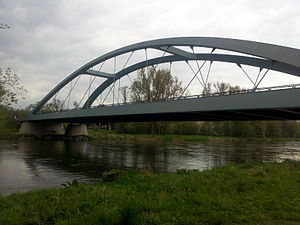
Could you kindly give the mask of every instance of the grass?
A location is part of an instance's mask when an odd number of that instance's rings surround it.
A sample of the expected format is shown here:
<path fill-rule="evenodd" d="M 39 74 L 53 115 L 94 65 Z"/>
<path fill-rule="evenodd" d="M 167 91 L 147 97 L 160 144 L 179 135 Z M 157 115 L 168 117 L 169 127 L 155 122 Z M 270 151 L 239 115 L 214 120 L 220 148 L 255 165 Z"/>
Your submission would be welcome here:
<path fill-rule="evenodd" d="M 122 140 L 127 140 L 152 139 L 156 141 L 265 141 L 300 141 L 300 138 L 263 138 L 241 137 L 230 137 L 216 136 L 194 135 L 186 135 L 164 134 L 159 134 L 161 135 L 153 134 L 155 135 L 147 134 L 120 134 L 113 130 L 106 130 L 88 129 L 89 136 L 93 139 L 97 139 Z"/>
<path fill-rule="evenodd" d="M 143 134 L 125 134 L 117 133 L 116 131 L 112 130 L 106 130 L 88 129 L 88 133 L 91 137 L 95 138 L 108 139 L 115 139 L 122 140 L 122 139 L 126 140 L 131 139 L 129 140 L 136 139 L 134 140 L 143 139 L 150 139 L 168 141 L 206 141 L 214 139 L 224 139 L 224 137 L 213 137 L 209 136 L 193 135 L 184 135 L 164 134 L 159 135 Z M 234 138 L 229 138 L 232 139 Z"/>
<path fill-rule="evenodd" d="M 142 224 L 207 224 L 211 225 L 234 224 L 260 224 L 267 225 L 272 224 L 289 225 L 300 224 L 300 162 L 286 161 L 282 163 L 248 163 L 240 165 L 231 165 L 204 172 L 180 170 L 175 174 L 156 174 L 149 171 L 140 172 L 136 171 L 123 172 L 119 171 L 113 171 L 105 174 L 106 182 L 102 182 L 96 185 L 87 185 L 76 182 L 68 183 L 65 188 L 58 189 L 38 190 L 20 194 L 14 194 L 0 197 L 0 224 L 67 224 L 71 225 L 82 224 Z"/>
<path fill-rule="evenodd" d="M 104 135 L 113 134 L 116 132 L 112 130 L 96 129 L 88 129 L 88 134 L 91 135 Z"/>
<path fill-rule="evenodd" d="M 96 139 L 119 140 L 125 140 L 123 141 L 131 140 L 129 141 L 136 140 L 141 140 L 147 139 L 145 140 L 162 141 L 190 141 L 188 142 L 195 141 L 300 141 L 300 138 L 254 138 L 230 137 L 216 136 L 194 135 L 186 135 L 164 134 L 159 135 L 143 134 L 120 134 L 113 130 L 89 129 L 88 128 L 89 139 Z M 0 132 L 0 139 L 40 139 L 34 135 L 26 135 L 20 134 L 15 130 L 5 130 L 1 129 Z"/>

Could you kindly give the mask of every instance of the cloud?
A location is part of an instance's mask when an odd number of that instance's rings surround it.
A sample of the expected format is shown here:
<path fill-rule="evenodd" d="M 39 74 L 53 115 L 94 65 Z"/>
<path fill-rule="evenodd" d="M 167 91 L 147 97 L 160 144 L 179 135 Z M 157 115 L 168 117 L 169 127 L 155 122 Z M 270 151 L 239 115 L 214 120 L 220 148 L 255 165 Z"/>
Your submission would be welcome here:
<path fill-rule="evenodd" d="M 213 36 L 246 39 L 283 45 L 300 48 L 298 38 L 300 34 L 300 6 L 296 0 L 288 0 L 284 2 L 267 0 L 256 2 L 248 0 L 237 1 L 233 0 L 215 1 L 193 0 L 186 1 L 180 0 L 128 0 L 124 1 L 118 0 L 113 1 L 55 0 L 48 1 L 30 0 L 12 0 L 8 1 L 0 0 L 0 22 L 9 24 L 12 29 L 0 30 L 0 67 L 9 67 L 20 76 L 24 85 L 29 91 L 26 101 L 20 103 L 22 107 L 39 100 L 61 80 L 87 62 L 107 52 L 126 45 L 145 40 L 167 37 L 180 36 Z"/>

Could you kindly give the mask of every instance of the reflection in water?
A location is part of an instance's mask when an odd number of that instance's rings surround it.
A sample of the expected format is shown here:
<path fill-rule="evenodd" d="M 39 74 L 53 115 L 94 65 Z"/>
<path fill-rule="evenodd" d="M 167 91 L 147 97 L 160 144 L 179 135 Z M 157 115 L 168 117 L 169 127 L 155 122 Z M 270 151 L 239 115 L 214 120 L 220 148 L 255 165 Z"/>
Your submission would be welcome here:
<path fill-rule="evenodd" d="M 6 194 L 18 191 L 23 191 L 35 188 L 52 187 L 58 187 L 63 183 L 76 179 L 82 182 L 91 183 L 99 182 L 99 175 L 104 171 L 114 169 L 150 168 L 159 172 L 175 172 L 177 168 L 182 168 L 203 170 L 232 163 L 239 163 L 247 161 L 280 161 L 286 159 L 300 160 L 300 147 L 298 142 L 278 142 L 274 143 L 260 142 L 200 142 L 178 143 L 167 143 L 148 140 L 131 143 L 127 142 L 105 141 L 80 142 L 64 141 L 45 141 L 30 140 L 26 141 L 6 141 L 0 142 L 0 193 Z"/>

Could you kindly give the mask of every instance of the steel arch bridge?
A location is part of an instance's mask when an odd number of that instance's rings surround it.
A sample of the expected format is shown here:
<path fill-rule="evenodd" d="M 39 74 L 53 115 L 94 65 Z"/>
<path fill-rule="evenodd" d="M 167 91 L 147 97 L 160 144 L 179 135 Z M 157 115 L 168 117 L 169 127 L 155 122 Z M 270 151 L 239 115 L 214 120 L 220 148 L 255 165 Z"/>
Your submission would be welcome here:
<path fill-rule="evenodd" d="M 233 120 L 300 119 L 300 85 L 287 85 L 276 87 L 259 88 L 268 71 L 275 71 L 298 77 L 300 76 L 300 49 L 297 49 L 265 43 L 234 39 L 206 37 L 178 37 L 153 40 L 138 43 L 117 49 L 101 56 L 87 63 L 68 76 L 49 92 L 34 108 L 26 121 L 54 121 L 83 123 L 87 122 L 140 121 L 152 121 L 159 120 L 163 121 L 186 120 L 208 120 L 212 121 L 223 120 Z M 166 99 L 154 102 L 130 103 L 122 104 L 114 102 L 117 97 L 113 94 L 113 104 L 108 106 L 91 107 L 98 97 L 105 91 L 109 92 L 115 89 L 116 82 L 131 73 L 141 69 L 151 67 L 155 69 L 161 63 L 186 62 L 193 72 L 192 80 L 197 79 L 204 90 L 207 88 L 209 72 L 213 62 L 221 62 L 235 64 L 239 67 L 251 82 L 252 88 L 247 90 L 231 93 L 198 94 L 197 96 L 189 96 L 181 95 L 171 99 Z M 81 108 L 49 113 L 42 113 L 42 109 L 50 99 L 54 99 L 60 90 L 70 84 L 70 91 L 63 103 L 67 101 L 80 76 L 87 75 L 94 79 L 101 77 L 104 81 L 94 89 L 87 97 Z M 140 50 L 145 51 L 145 58 L 133 64 L 128 63 L 135 52 Z M 101 68 L 107 60 L 114 60 L 114 68 L 112 73 L 101 71 Z M 129 55 L 122 68 L 116 71 L 116 58 L 125 54 Z M 244 65 L 258 68 L 258 74 L 253 80 L 244 69 Z M 158 57 L 148 58 L 147 53 L 148 49 L 153 49 L 163 54 Z M 193 50 L 198 47 L 210 49 L 208 53 L 203 52 L 197 53 Z M 202 68 L 206 61 L 209 65 L 208 74 L 204 75 Z M 193 69 L 190 64 L 191 60 L 196 62 L 197 68 Z M 225 53 L 215 53 L 215 50 L 225 50 Z M 100 65 L 100 70 L 93 70 L 96 65 Z M 189 47 L 190 50 L 182 49 Z M 85 94 L 91 91 L 87 90 Z"/>

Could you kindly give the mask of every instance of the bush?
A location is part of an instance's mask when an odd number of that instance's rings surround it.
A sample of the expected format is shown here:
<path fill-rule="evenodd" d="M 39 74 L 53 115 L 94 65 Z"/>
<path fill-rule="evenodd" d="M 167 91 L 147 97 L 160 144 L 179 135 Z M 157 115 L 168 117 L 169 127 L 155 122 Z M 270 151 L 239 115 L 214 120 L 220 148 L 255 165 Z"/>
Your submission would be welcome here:
<path fill-rule="evenodd" d="M 15 132 L 17 131 L 18 125 L 17 121 L 13 117 L 8 109 L 1 107 L 0 108 L 0 134 L 5 134 Z"/>

